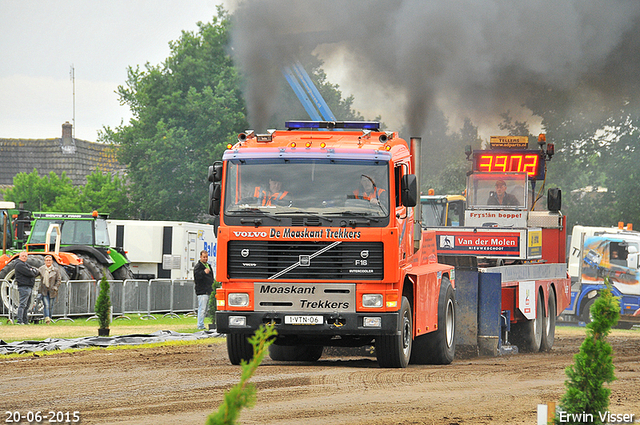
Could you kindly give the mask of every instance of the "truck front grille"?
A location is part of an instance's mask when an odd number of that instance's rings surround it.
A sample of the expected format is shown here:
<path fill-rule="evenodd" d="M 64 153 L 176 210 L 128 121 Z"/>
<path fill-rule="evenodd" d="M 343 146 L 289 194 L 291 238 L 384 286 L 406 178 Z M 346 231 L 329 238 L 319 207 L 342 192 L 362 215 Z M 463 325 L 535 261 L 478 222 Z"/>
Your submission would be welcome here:
<path fill-rule="evenodd" d="M 228 270 L 229 278 L 259 279 L 340 280 L 382 280 L 384 275 L 383 258 L 383 244 L 379 242 L 318 242 L 306 241 L 302 242 L 264 241 L 230 241 L 228 245 Z"/>

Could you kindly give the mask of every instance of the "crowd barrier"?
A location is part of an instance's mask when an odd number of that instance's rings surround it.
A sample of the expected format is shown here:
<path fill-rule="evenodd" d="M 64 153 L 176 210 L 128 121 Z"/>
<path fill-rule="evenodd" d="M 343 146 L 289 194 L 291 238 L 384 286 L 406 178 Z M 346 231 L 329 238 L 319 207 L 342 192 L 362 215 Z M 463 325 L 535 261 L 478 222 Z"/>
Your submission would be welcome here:
<path fill-rule="evenodd" d="M 146 280 L 131 279 L 127 280 L 109 280 L 111 300 L 114 320 L 119 319 L 127 319 L 128 315 L 135 314 L 154 319 L 153 314 L 162 314 L 176 317 L 178 313 L 193 314 L 197 311 L 197 298 L 195 294 L 195 284 L 193 280 L 184 280 L 158 279 Z M 96 312 L 94 308 L 100 287 L 99 282 L 92 280 L 71 280 L 62 282 L 52 307 L 52 315 L 54 319 L 70 320 L 74 317 L 91 316 Z M 4 302 L 0 302 L 0 316 L 15 316 L 18 301 L 17 288 L 10 288 L 11 296 L 6 293 L 2 300 L 10 298 L 13 306 L 10 312 Z M 36 303 L 35 307 L 36 311 L 30 310 L 31 314 L 42 315 L 42 303 Z"/>

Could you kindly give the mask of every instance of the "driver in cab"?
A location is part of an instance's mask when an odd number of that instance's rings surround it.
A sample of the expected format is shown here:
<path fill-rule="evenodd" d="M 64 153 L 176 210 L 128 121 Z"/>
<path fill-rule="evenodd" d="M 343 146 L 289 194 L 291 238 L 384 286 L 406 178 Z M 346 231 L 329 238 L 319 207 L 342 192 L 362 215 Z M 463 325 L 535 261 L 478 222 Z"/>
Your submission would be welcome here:
<path fill-rule="evenodd" d="M 283 185 L 280 179 L 274 177 L 269 179 L 269 184 L 268 188 L 264 189 L 259 186 L 254 189 L 254 197 L 258 199 L 259 206 L 291 206 L 292 200 L 289 192 L 283 189 Z"/>

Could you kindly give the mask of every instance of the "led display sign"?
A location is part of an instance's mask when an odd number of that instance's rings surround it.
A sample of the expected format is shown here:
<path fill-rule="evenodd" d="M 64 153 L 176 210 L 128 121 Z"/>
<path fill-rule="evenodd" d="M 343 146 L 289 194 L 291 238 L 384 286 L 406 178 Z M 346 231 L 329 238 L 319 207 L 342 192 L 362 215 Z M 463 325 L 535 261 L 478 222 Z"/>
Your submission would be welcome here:
<path fill-rule="evenodd" d="M 536 150 L 503 150 L 499 151 L 493 150 L 487 150 L 483 151 L 473 151 L 473 173 L 480 173 L 507 172 L 523 172 L 528 174 L 529 179 L 543 180 L 545 175 L 544 158 L 544 153 Z"/>

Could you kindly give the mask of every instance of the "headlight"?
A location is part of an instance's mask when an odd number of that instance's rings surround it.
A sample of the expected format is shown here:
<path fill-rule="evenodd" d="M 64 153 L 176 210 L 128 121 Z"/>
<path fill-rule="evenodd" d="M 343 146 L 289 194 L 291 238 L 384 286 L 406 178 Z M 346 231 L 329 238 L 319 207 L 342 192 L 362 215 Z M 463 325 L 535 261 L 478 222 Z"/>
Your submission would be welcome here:
<path fill-rule="evenodd" d="M 230 293 L 228 296 L 228 305 L 231 307 L 245 307 L 249 305 L 249 295 L 246 293 Z"/>
<path fill-rule="evenodd" d="M 244 316 L 229 316 L 229 326 L 231 327 L 236 326 L 246 326 L 246 317 Z"/>
<path fill-rule="evenodd" d="M 363 307 L 370 308 L 381 308 L 383 305 L 383 296 L 380 294 L 363 294 L 362 299 L 362 301 Z"/>

